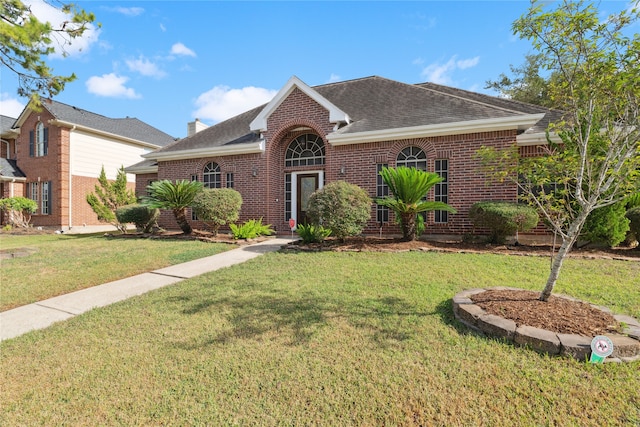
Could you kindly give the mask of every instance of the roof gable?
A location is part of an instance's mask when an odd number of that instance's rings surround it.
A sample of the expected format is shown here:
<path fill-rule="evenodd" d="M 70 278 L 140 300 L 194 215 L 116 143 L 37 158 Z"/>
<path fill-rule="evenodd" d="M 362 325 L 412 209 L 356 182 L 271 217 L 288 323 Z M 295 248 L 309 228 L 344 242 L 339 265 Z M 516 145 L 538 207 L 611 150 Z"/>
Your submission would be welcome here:
<path fill-rule="evenodd" d="M 296 87 L 323 107 L 329 111 L 329 119 L 331 123 L 349 123 L 350 119 L 347 113 L 346 113 L 315 90 L 310 87 L 303 82 L 296 76 L 292 76 L 289 80 L 280 90 L 275 96 L 262 110 L 250 124 L 250 131 L 263 131 L 267 130 L 267 121 L 269 117 L 282 103 L 291 93 Z"/>

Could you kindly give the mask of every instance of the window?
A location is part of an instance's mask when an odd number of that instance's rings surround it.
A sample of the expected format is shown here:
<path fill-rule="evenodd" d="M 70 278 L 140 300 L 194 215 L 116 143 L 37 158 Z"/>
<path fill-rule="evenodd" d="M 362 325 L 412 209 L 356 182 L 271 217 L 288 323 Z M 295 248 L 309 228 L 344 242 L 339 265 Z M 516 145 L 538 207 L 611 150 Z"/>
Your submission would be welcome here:
<path fill-rule="evenodd" d="M 435 162 L 435 171 L 442 179 L 442 181 L 434 186 L 435 201 L 438 201 L 448 203 L 448 159 L 437 159 Z M 446 223 L 448 220 L 448 211 L 434 211 L 434 218 L 436 223 Z"/>
<path fill-rule="evenodd" d="M 234 188 L 234 175 L 232 172 L 228 172 L 227 174 L 226 172 L 226 188 Z"/>
<path fill-rule="evenodd" d="M 197 216 L 191 207 L 191 219 L 195 221 L 196 220 L 198 220 Z M 191 175 L 191 181 L 198 181 L 198 176 L 196 175 Z"/>
<path fill-rule="evenodd" d="M 396 161 L 396 167 L 403 166 L 411 168 L 412 167 L 420 170 L 427 171 L 427 158 L 425 152 L 421 148 L 413 146 L 409 146 L 402 150 L 398 155 Z"/>
<path fill-rule="evenodd" d="M 289 220 L 292 216 L 292 174 L 288 173 L 285 176 L 285 220 Z"/>
<path fill-rule="evenodd" d="M 321 165 L 325 165 L 325 149 L 323 141 L 319 136 L 311 134 L 305 134 L 298 137 L 291 142 L 288 147 L 285 156 L 285 167 L 291 167 L 302 166 Z"/>
<path fill-rule="evenodd" d="M 33 182 L 29 184 L 29 191 L 28 191 L 30 199 L 36 202 L 36 205 L 38 205 L 38 199 L 39 201 L 38 192 L 38 184 L 37 182 Z"/>
<path fill-rule="evenodd" d="M 41 191 L 42 191 L 41 204 L 41 214 L 46 215 L 50 214 L 51 185 L 51 181 L 43 183 Z"/>
<path fill-rule="evenodd" d="M 44 156 L 48 154 L 48 128 L 45 128 L 42 122 L 38 122 L 34 131 L 29 131 L 29 153 L 30 157 L 37 157 Z"/>
<path fill-rule="evenodd" d="M 205 188 L 221 188 L 221 177 L 220 166 L 214 162 L 210 162 L 205 165 L 203 172 L 203 183 Z"/>
<path fill-rule="evenodd" d="M 377 164 L 376 167 L 377 178 L 376 191 L 376 196 L 380 197 L 389 196 L 389 189 L 382 177 L 380 173 L 383 168 L 389 166 L 386 164 Z M 389 222 L 389 208 L 385 206 L 376 205 L 376 216 L 377 222 L 381 225 Z"/>

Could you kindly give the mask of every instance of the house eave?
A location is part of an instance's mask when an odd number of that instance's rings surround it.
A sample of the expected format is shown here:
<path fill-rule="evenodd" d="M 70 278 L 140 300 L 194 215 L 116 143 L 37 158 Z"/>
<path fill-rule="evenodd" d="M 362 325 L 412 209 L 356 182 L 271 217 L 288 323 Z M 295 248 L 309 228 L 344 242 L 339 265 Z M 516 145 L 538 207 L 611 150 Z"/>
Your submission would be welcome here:
<path fill-rule="evenodd" d="M 51 119 L 48 124 L 56 125 L 62 127 L 68 128 L 74 130 L 79 130 L 84 131 L 118 140 L 128 143 L 148 148 L 155 149 L 161 148 L 160 146 L 135 139 L 126 137 L 108 132 L 99 130 L 92 128 L 61 120 L 57 119 Z"/>
<path fill-rule="evenodd" d="M 3 182 L 26 182 L 27 178 L 25 177 L 12 177 L 8 176 L 0 175 L 0 181 Z"/>
<path fill-rule="evenodd" d="M 522 130 L 527 129 L 534 125 L 544 117 L 544 112 L 539 114 L 521 115 L 511 117 L 475 120 L 440 124 L 380 130 L 347 134 L 343 134 L 331 133 L 327 135 L 328 142 L 333 146 L 337 146 L 373 142 L 377 142 L 393 140 L 399 140 L 423 137 L 429 137 L 486 132 L 514 129 Z"/>
<path fill-rule="evenodd" d="M 516 141 L 518 146 L 524 146 L 547 145 L 548 143 L 547 134 L 542 132 L 537 133 L 527 134 L 521 134 L 517 136 Z M 561 143 L 562 141 L 557 134 L 553 133 L 549 133 L 549 138 L 555 143 Z"/>
<path fill-rule="evenodd" d="M 247 154 L 259 154 L 265 152 L 265 143 L 263 139 L 257 142 L 246 144 L 238 144 L 238 146 L 227 146 L 213 147 L 167 152 L 154 152 L 143 155 L 142 157 L 159 161 L 183 160 L 196 158 L 211 157 L 225 156 Z"/>
<path fill-rule="evenodd" d="M 125 172 L 128 173 L 136 175 L 141 174 L 153 174 L 158 172 L 158 167 L 156 164 L 156 166 L 134 167 L 129 167 L 125 168 Z"/>

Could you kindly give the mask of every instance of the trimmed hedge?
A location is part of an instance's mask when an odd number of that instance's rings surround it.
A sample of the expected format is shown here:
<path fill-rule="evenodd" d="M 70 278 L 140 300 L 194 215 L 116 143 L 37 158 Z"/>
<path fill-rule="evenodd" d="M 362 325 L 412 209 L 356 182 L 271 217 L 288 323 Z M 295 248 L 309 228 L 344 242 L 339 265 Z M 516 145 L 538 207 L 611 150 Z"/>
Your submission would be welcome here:
<path fill-rule="evenodd" d="M 366 191 L 358 186 L 344 181 L 335 181 L 326 185 L 312 194 L 309 200 L 307 216 L 313 224 L 320 225 L 331 230 L 333 236 L 341 240 L 348 236 L 360 235 L 371 215 L 371 207 L 372 201 Z"/>
<path fill-rule="evenodd" d="M 504 201 L 485 201 L 476 203 L 469 209 L 469 216 L 475 227 L 479 227 L 488 228 L 491 233 L 488 240 L 493 243 L 501 244 L 505 243 L 507 237 L 514 235 L 518 232 L 528 231 L 535 227 L 539 221 L 539 216 L 535 209 L 527 205 Z"/>
<path fill-rule="evenodd" d="M 137 229 L 145 233 L 150 233 L 155 225 L 157 224 L 157 220 L 160 214 L 159 209 L 149 207 L 142 204 L 133 204 L 127 205 L 121 207 L 116 210 L 115 215 L 118 222 L 122 224 L 133 223 Z"/>
<path fill-rule="evenodd" d="M 198 218 L 204 222 L 206 226 L 210 228 L 214 235 L 216 236 L 220 227 L 234 222 L 238 220 L 240 211 L 243 201 L 241 194 L 236 190 L 229 188 L 220 188 L 218 189 L 204 189 L 197 194 L 192 203 L 192 208 Z"/>
<path fill-rule="evenodd" d="M 626 217 L 630 220 L 629 229 L 630 227 L 630 232 L 634 235 L 636 240 L 640 242 L 640 207 L 637 207 L 630 209 L 626 212 Z M 640 250 L 640 245 L 638 247 Z"/>

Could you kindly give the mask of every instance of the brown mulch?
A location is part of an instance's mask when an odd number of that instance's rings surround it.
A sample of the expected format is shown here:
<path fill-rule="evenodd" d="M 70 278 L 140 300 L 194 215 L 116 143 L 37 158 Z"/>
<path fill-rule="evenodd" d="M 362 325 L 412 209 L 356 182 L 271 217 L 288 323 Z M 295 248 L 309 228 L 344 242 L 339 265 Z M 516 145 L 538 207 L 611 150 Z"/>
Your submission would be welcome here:
<path fill-rule="evenodd" d="M 606 333 L 614 333 L 619 332 L 620 326 L 613 316 L 584 302 L 574 301 L 562 297 L 551 296 L 547 302 L 539 300 L 539 292 L 520 290 L 486 290 L 488 291 L 471 296 L 471 300 L 488 313 L 512 320 L 519 326 L 525 325 L 564 334 L 574 334 L 592 337 Z"/>

